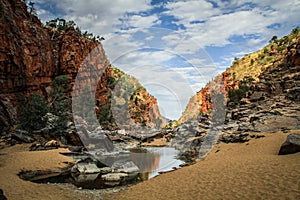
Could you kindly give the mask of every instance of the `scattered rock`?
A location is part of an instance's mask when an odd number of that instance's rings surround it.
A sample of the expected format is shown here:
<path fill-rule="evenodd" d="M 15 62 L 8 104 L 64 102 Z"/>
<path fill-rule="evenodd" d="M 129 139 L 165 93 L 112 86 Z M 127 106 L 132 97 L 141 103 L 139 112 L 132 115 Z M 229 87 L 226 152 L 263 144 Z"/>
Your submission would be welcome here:
<path fill-rule="evenodd" d="M 73 127 L 68 129 L 62 134 L 64 134 L 64 138 L 65 138 L 68 144 L 76 146 L 83 146 L 82 142 L 77 132 L 75 127 Z"/>
<path fill-rule="evenodd" d="M 81 153 L 84 149 L 84 147 L 80 146 L 71 146 L 67 148 L 72 152 Z"/>
<path fill-rule="evenodd" d="M 78 172 L 81 174 L 91 174 L 100 173 L 101 171 L 101 169 L 97 167 L 97 165 L 93 163 L 86 163 L 82 162 L 84 163 L 78 163 L 73 166 L 71 170 L 71 172 L 75 173 Z"/>
<path fill-rule="evenodd" d="M 124 173 L 110 173 L 108 174 L 102 175 L 101 177 L 104 181 L 111 182 L 116 182 L 120 183 L 120 181 L 124 180 L 127 176 L 128 178 L 128 174 Z"/>
<path fill-rule="evenodd" d="M 126 135 L 126 131 L 123 129 L 121 130 L 117 130 L 117 134 L 122 135 Z"/>
<path fill-rule="evenodd" d="M 104 168 L 100 168 L 100 173 L 102 174 L 106 174 L 112 172 L 112 169 L 109 167 L 102 167 Z"/>
<path fill-rule="evenodd" d="M 281 155 L 290 154 L 300 152 L 300 134 L 292 134 L 288 135 L 286 140 L 282 145 L 280 149 L 278 154 Z"/>
<path fill-rule="evenodd" d="M 235 134 L 222 134 L 219 139 L 219 141 L 226 143 L 242 143 L 247 142 L 249 141 L 248 136 L 250 134 L 244 133 L 237 133 Z"/>
<path fill-rule="evenodd" d="M 36 140 L 32 137 L 30 135 L 27 131 L 18 129 L 11 135 L 11 139 L 17 140 L 18 142 L 27 143 L 31 143 L 35 141 Z"/>
<path fill-rule="evenodd" d="M 48 150 L 57 149 L 59 147 L 63 147 L 61 146 L 60 146 L 59 142 L 55 140 L 51 140 L 47 142 L 43 145 L 39 143 L 34 143 L 29 147 L 30 151 L 35 151 Z"/>
<path fill-rule="evenodd" d="M 258 139 L 259 138 L 266 137 L 263 135 L 252 134 L 251 133 L 250 138 Z"/>
<path fill-rule="evenodd" d="M 29 147 L 30 151 L 32 151 L 43 150 L 43 146 L 39 143 L 34 143 Z"/>
<path fill-rule="evenodd" d="M 56 148 L 60 146 L 58 142 L 59 141 L 53 140 L 49 140 L 51 141 L 46 142 L 44 146 L 47 147 L 56 147 Z"/>
<path fill-rule="evenodd" d="M 294 87 L 296 88 L 289 89 L 288 88 L 286 97 L 291 100 L 298 102 L 300 102 L 300 87 Z"/>

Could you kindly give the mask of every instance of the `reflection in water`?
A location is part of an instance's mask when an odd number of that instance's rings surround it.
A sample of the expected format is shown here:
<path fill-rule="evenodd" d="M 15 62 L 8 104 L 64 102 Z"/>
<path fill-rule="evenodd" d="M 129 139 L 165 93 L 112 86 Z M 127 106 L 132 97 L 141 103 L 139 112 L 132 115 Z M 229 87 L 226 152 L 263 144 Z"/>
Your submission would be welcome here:
<path fill-rule="evenodd" d="M 140 173 L 153 171 L 159 167 L 160 157 L 160 156 L 158 153 L 149 151 L 146 149 L 136 149 L 132 151 L 130 156 L 132 161 L 137 165 L 140 170 Z M 137 151 L 138 150 L 140 151 Z"/>
<path fill-rule="evenodd" d="M 118 156 L 114 156 L 112 155 L 103 159 L 108 163 L 112 163 L 113 166 L 117 166 L 116 163 L 121 165 L 122 169 L 123 170 L 127 171 L 124 177 L 116 180 L 116 175 L 120 173 L 108 172 L 107 173 L 103 172 L 91 173 L 91 174 L 72 172 L 69 170 L 61 172 L 37 171 L 30 171 L 18 174 L 22 179 L 31 181 L 37 183 L 71 183 L 79 187 L 87 189 L 99 189 L 111 187 L 118 185 L 122 185 L 141 180 L 142 181 L 147 180 L 156 176 L 161 172 L 171 171 L 175 168 L 179 168 L 179 165 L 185 162 L 176 159 L 178 151 L 171 147 L 149 147 L 145 148 L 132 149 L 130 153 L 122 154 Z M 106 174 L 111 176 L 110 180 L 103 178 Z M 86 162 L 88 160 L 84 155 L 81 159 L 84 158 Z M 140 171 L 132 171 L 132 167 Z M 128 165 L 128 163 L 132 163 L 133 165 Z M 83 163 L 88 165 L 91 163 Z M 138 172 L 139 176 L 137 178 Z"/>
<path fill-rule="evenodd" d="M 131 158 L 134 163 L 139 167 L 140 171 L 140 176 L 141 180 L 147 180 L 156 176 L 161 172 L 165 172 L 174 170 L 174 168 L 179 168 L 180 164 L 184 163 L 183 161 L 176 159 L 176 157 L 178 153 L 178 151 L 171 147 L 147 147 L 145 152 L 140 152 L 142 153 L 135 152 L 131 153 Z"/>

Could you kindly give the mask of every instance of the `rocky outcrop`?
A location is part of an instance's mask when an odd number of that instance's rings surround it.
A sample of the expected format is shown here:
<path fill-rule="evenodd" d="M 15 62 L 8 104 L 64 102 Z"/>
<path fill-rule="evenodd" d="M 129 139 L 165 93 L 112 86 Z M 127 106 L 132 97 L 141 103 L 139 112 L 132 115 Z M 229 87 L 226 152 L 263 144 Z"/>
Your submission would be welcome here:
<path fill-rule="evenodd" d="M 90 73 L 84 73 L 80 78 L 78 86 L 81 88 L 91 85 L 91 77 L 97 76 L 101 72 L 102 76 L 98 85 L 96 95 L 97 114 L 101 111 L 102 106 L 111 103 L 110 96 L 112 88 L 110 77 L 117 77 L 114 69 L 110 65 L 101 43 L 83 37 L 72 27 L 62 30 L 43 26 L 37 17 L 27 12 L 27 7 L 23 0 L 4 0 L 0 2 L 1 6 L 0 27 L 0 81 L 1 85 L 0 94 L 0 133 L 8 132 L 10 128 L 16 123 L 18 107 L 25 99 L 29 94 L 38 93 L 49 99 L 49 92 L 51 92 L 51 83 L 57 75 L 67 75 L 69 80 L 69 85 L 71 89 L 78 72 L 82 65 L 93 66 L 94 71 Z M 147 91 L 143 91 L 144 98 L 138 99 L 138 103 L 135 107 L 136 110 L 140 111 L 144 114 L 143 121 L 147 125 L 152 123 L 161 117 L 157 108 L 157 103 L 155 98 L 150 96 Z M 143 110 L 136 108 L 145 105 Z M 65 95 L 70 97 L 70 93 Z"/>
<path fill-rule="evenodd" d="M 279 131 L 287 131 L 293 129 L 300 129 L 300 113 L 298 97 L 299 93 L 295 92 L 291 95 L 291 91 L 297 91 L 300 83 L 299 81 L 298 74 L 300 69 L 300 65 L 292 62 L 296 61 L 295 57 L 300 57 L 300 54 L 296 53 L 300 50 L 292 49 L 295 47 L 300 47 L 298 44 L 300 41 L 298 36 L 291 45 L 286 49 L 285 53 L 286 57 L 277 62 L 268 68 L 258 76 L 258 81 L 250 87 L 246 97 L 241 100 L 240 104 L 233 107 L 227 107 L 227 115 L 225 125 L 227 132 L 235 133 L 248 132 L 258 132 L 273 133 Z"/>

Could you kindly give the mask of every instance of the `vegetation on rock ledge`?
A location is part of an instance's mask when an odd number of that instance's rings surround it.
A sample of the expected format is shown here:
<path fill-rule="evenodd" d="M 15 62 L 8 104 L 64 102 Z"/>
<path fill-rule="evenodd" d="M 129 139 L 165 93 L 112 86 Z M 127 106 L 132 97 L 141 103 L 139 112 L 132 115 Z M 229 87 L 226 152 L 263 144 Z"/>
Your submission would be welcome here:
<path fill-rule="evenodd" d="M 62 32 L 60 31 L 65 31 L 70 28 L 74 28 L 79 35 L 90 40 L 95 41 L 93 42 L 100 41 L 104 40 L 104 37 L 96 36 L 93 35 L 93 33 L 89 33 L 88 31 L 82 32 L 80 28 L 78 26 L 77 27 L 75 22 L 71 20 L 72 21 L 66 21 L 65 19 L 59 18 L 57 18 L 46 22 L 45 27 L 51 28 L 52 31 L 57 31 Z"/>

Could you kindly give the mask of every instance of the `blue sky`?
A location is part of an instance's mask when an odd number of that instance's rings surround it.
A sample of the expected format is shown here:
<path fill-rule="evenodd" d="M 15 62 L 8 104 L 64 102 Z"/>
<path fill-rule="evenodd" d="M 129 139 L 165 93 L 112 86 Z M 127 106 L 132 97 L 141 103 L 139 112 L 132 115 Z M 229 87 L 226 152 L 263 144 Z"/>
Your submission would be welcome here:
<path fill-rule="evenodd" d="M 177 1 L 165 0 L 161 1 L 155 0 L 50 0 L 37 0 L 35 5 L 39 16 L 43 22 L 59 17 L 74 21 L 82 29 L 104 37 L 103 45 L 107 55 L 113 65 L 134 76 L 146 87 L 149 92 L 157 98 L 162 114 L 172 119 L 177 119 L 184 110 L 189 98 L 202 88 L 207 82 L 230 66 L 234 57 L 241 57 L 249 53 L 256 51 L 265 46 L 273 35 L 281 37 L 288 34 L 294 28 L 300 25 L 300 0 L 254 0 L 250 1 L 230 0 L 193 0 Z"/>

